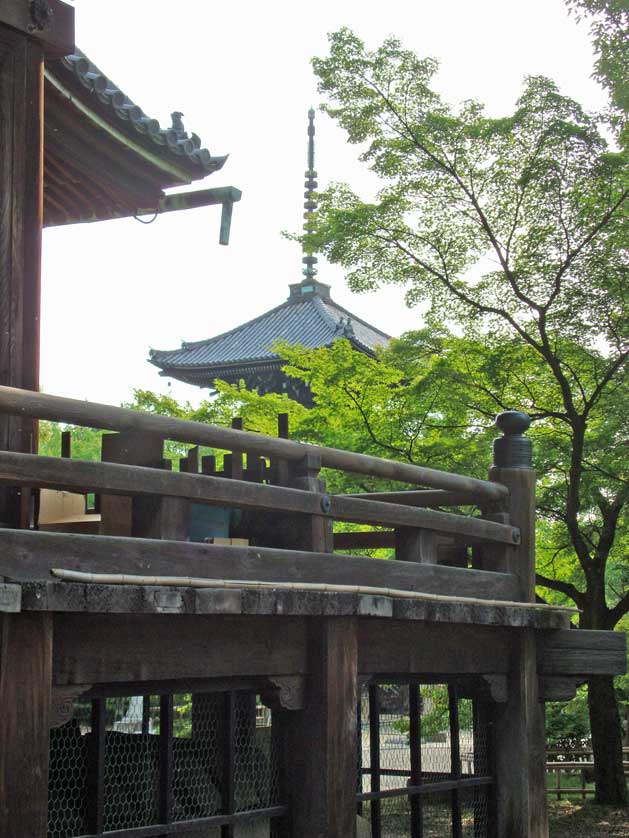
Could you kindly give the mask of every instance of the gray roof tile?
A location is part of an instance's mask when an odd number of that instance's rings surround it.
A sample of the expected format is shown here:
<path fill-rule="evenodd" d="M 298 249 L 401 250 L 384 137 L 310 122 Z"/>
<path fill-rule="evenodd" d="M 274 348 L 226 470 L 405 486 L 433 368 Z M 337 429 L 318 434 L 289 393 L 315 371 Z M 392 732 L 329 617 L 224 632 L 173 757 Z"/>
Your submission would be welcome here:
<path fill-rule="evenodd" d="M 47 62 L 47 71 L 53 73 L 61 71 L 74 80 L 75 85 L 79 85 L 78 89 L 88 93 L 91 100 L 97 102 L 99 106 L 104 107 L 120 128 L 140 140 L 157 154 L 177 157 L 179 162 L 191 169 L 206 173 L 210 173 L 222 168 L 228 156 L 212 156 L 208 149 L 201 147 L 201 141 L 195 133 L 189 134 L 185 131 L 179 112 L 172 112 L 172 126 L 164 129 L 156 119 L 151 118 L 122 91 L 77 47 L 75 53 L 58 60 Z"/>
<path fill-rule="evenodd" d="M 319 293 L 307 294 L 301 299 L 295 299 L 294 295 L 281 305 L 229 331 L 203 341 L 182 344 L 181 348 L 173 350 L 150 350 L 150 362 L 164 370 L 187 369 L 209 369 L 235 365 L 246 362 L 276 359 L 278 355 L 270 348 L 278 339 L 312 348 L 331 345 L 336 338 L 345 337 L 352 341 L 358 349 L 373 355 L 375 348 L 385 346 L 389 340 L 389 336 L 365 322 L 337 304 L 328 295 L 324 299 Z"/>

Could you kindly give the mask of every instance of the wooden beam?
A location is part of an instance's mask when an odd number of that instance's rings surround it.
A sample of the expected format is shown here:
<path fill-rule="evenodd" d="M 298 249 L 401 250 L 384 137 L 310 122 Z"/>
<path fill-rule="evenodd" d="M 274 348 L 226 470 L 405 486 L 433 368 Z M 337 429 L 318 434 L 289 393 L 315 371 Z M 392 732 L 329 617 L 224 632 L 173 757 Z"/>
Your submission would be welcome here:
<path fill-rule="evenodd" d="M 526 609 L 504 605 L 497 607 L 478 603 L 434 601 L 429 598 L 414 602 L 400 597 L 345 592 L 335 593 L 306 590 L 284 590 L 274 586 L 262 589 L 249 588 L 244 584 L 236 588 L 196 589 L 189 586 L 117 585 L 52 582 L 33 582 L 3 587 L 13 589 L 12 599 L 3 607 L 0 588 L 0 611 L 49 611 L 54 612 L 134 614 L 230 614 L 304 616 L 354 616 L 387 618 L 399 620 L 521 628 L 528 627 L 546 630 L 564 627 L 569 624 L 569 614 L 551 609 Z"/>
<path fill-rule="evenodd" d="M 49 17 L 40 19 L 41 28 L 37 25 L 38 21 L 33 15 L 31 10 L 32 4 L 26 0 L 4 0 L 0 9 L 0 25 L 9 26 L 36 42 L 47 56 L 64 56 L 74 52 L 74 8 L 61 0 L 48 0 L 44 7 L 48 7 Z"/>
<path fill-rule="evenodd" d="M 58 488 L 77 491 L 93 490 L 103 494 L 122 495 L 155 495 L 187 498 L 196 502 L 308 514 L 324 518 L 370 524 L 429 529 L 448 534 L 463 535 L 472 540 L 484 540 L 511 545 L 519 543 L 519 532 L 511 526 L 451 513 L 323 494 L 319 492 L 267 485 L 204 475 L 171 472 L 137 466 L 46 457 L 0 451 L 0 483 L 19 484 L 40 488 Z"/>
<path fill-rule="evenodd" d="M 375 530 L 367 532 L 334 532 L 333 539 L 334 550 L 340 551 L 345 550 L 376 549 L 387 548 L 394 549 L 396 542 L 395 531 Z"/>
<path fill-rule="evenodd" d="M 496 627 L 465 626 L 459 625 L 437 625 L 430 623 L 413 623 L 400 620 L 362 620 L 358 626 L 359 671 L 361 675 L 382 675 L 388 677 L 399 675 L 417 675 L 437 678 L 446 675 L 505 674 L 509 667 L 509 646 L 508 637 L 504 630 Z"/>
<path fill-rule="evenodd" d="M 59 685 L 171 680 L 193 678 L 243 677 L 304 674 L 306 670 L 306 618 L 293 618 L 237 616 L 136 615 L 56 614 L 54 620 L 53 684 Z"/>
<path fill-rule="evenodd" d="M 47 835 L 48 799 L 48 761 L 51 696 L 52 632 L 52 614 L 0 614 L 0 836 L 32 836 L 38 838 Z"/>
<path fill-rule="evenodd" d="M 324 582 L 398 588 L 434 593 L 446 592 L 455 596 L 483 597 L 496 600 L 512 600 L 518 593 L 513 577 L 509 575 L 396 561 L 383 561 L 362 557 L 268 548 L 209 545 L 147 539 L 105 537 L 15 530 L 0 530 L 0 574 L 15 580 L 51 580 L 50 570 L 55 567 L 88 572 L 179 575 L 229 579 L 256 579 L 264 581 L 283 581 Z"/>
<path fill-rule="evenodd" d="M 580 629 L 567 629 L 550 632 L 540 633 L 537 638 L 538 672 L 543 675 L 568 676 L 611 675 L 625 675 L 627 664 L 627 644 L 626 633 L 622 631 L 600 631 Z"/>
<path fill-rule="evenodd" d="M 325 467 L 442 489 L 469 493 L 471 501 L 492 500 L 498 501 L 508 496 L 508 490 L 503 486 L 490 482 L 419 466 L 386 460 L 368 455 L 320 446 L 305 445 L 294 441 L 123 408 L 42 394 L 36 394 L 8 387 L 0 387 L 0 411 L 116 431 L 136 430 L 159 435 L 166 439 L 233 451 L 252 452 L 268 458 L 275 457 L 292 461 L 302 461 L 308 454 L 317 454 Z"/>
<path fill-rule="evenodd" d="M 344 496 L 349 497 L 401 504 L 418 507 L 433 508 L 448 506 L 458 506 L 475 505 L 469 493 L 443 490 L 408 490 L 395 492 L 372 492 L 357 494 L 349 494 Z"/>

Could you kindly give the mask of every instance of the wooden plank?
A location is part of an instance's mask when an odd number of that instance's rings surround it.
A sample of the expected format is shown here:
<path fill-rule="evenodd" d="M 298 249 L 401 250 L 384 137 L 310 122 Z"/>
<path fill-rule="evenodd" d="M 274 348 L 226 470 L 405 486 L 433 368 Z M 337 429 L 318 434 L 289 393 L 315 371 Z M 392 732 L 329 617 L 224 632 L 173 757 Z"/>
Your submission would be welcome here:
<path fill-rule="evenodd" d="M 464 535 L 471 540 L 480 539 L 513 545 L 519 540 L 519 533 L 512 527 L 480 519 L 443 512 L 329 495 L 312 491 L 252 483 L 209 476 L 166 472 L 160 469 L 110 463 L 62 459 L 10 452 L 0 452 L 0 482 L 7 484 L 22 484 L 40 488 L 59 488 L 82 491 L 91 490 L 116 495 L 158 495 L 187 498 L 196 502 L 302 513 L 336 520 L 406 527 L 419 527 L 445 533 Z"/>
<path fill-rule="evenodd" d="M 234 451 L 251 451 L 263 456 L 299 461 L 309 454 L 317 453 L 325 467 L 442 489 L 467 492 L 475 499 L 498 500 L 508 497 L 508 490 L 499 484 L 414 465 L 390 461 L 368 455 L 300 443 L 290 440 L 277 438 L 128 409 L 20 390 L 10 387 L 0 387 L 0 411 L 116 431 L 137 430 L 182 442 Z"/>
<path fill-rule="evenodd" d="M 61 0 L 47 0 L 51 15 L 49 22 L 42 30 L 33 27 L 33 19 L 31 15 L 31 3 L 21 0 L 3 0 L 2 6 L 0 10 L 0 23 L 14 28 L 28 37 L 37 41 L 47 56 L 62 56 L 71 54 L 74 50 L 74 8 Z"/>
<path fill-rule="evenodd" d="M 625 673 L 627 665 L 627 641 L 625 631 L 602 631 L 579 629 L 565 629 L 541 634 L 537 636 L 538 652 L 538 672 L 543 675 L 565 676 L 614 675 L 621 675 Z"/>
<path fill-rule="evenodd" d="M 286 746 L 284 753 L 287 775 L 290 779 L 288 790 L 290 810 L 290 834 L 306 838 L 353 838 L 356 828 L 356 720 L 358 693 L 357 686 L 357 624 L 355 619 L 339 619 L 310 623 L 308 657 L 309 676 L 305 693 L 306 703 L 302 710 L 282 712 Z"/>
<path fill-rule="evenodd" d="M 0 530 L 0 574 L 15 580 L 50 580 L 50 570 L 55 567 L 88 572 L 200 576 L 206 578 L 249 579 L 280 581 L 324 582 L 397 588 L 458 596 L 483 597 L 496 600 L 512 600 L 518 593 L 513 577 L 509 575 L 396 561 L 392 562 L 360 557 L 254 547 L 240 547 L 153 540 L 11 530 Z"/>
<path fill-rule="evenodd" d="M 451 674 L 503 674 L 508 671 L 510 650 L 507 636 L 501 628 L 414 623 L 395 620 L 362 620 L 358 626 L 359 670 L 362 675 L 381 675 L 390 676 L 399 674 L 435 677 Z"/>
<path fill-rule="evenodd" d="M 306 616 L 345 616 L 382 617 L 415 621 L 552 629 L 569 625 L 569 615 L 551 610 L 524 609 L 506 606 L 493 607 L 463 603 L 422 601 L 419 608 L 407 608 L 408 599 L 349 593 L 330 593 L 296 590 L 234 588 L 230 589 L 198 589 L 176 586 L 87 584 L 59 582 L 37 582 L 13 586 L 22 591 L 22 610 L 122 614 L 232 614 Z"/>
<path fill-rule="evenodd" d="M 55 642 L 53 660 L 53 683 L 57 685 L 111 683 L 150 680 L 156 681 L 195 678 L 304 674 L 306 670 L 306 618 L 162 615 L 129 615 L 57 614 L 54 619 Z"/>
<path fill-rule="evenodd" d="M 0 614 L 0 836 L 31 836 L 39 838 L 47 834 L 48 798 L 48 769 L 51 692 L 52 638 L 52 616 L 48 614 Z"/>

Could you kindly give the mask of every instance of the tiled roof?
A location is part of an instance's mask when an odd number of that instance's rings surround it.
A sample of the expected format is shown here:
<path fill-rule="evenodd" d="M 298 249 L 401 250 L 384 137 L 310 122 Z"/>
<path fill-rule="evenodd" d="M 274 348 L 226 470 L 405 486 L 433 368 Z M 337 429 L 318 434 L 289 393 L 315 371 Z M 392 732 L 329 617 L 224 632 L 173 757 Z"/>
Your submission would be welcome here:
<path fill-rule="evenodd" d="M 269 348 L 277 341 L 281 340 L 314 348 L 331 345 L 335 339 L 343 337 L 348 339 L 359 349 L 369 354 L 374 354 L 376 348 L 387 345 L 390 337 L 349 312 L 337 304 L 326 294 L 321 294 L 316 291 L 299 297 L 294 291 L 287 301 L 262 315 L 218 336 L 194 343 L 183 343 L 180 349 L 167 351 L 151 350 L 149 361 L 163 370 L 197 370 L 239 365 L 243 363 L 276 359 L 278 355 Z"/>
<path fill-rule="evenodd" d="M 201 175 L 219 170 L 224 164 L 228 156 L 213 156 L 208 149 L 201 147 L 201 140 L 195 133 L 187 134 L 180 118 L 184 115 L 177 112 L 172 113 L 172 125 L 168 128 L 162 128 L 157 120 L 150 117 L 121 90 L 80 50 L 76 48 L 75 53 L 58 60 L 46 62 L 47 73 L 71 79 L 74 84 L 78 83 L 83 91 L 89 93 L 89 97 L 101 110 L 105 109 L 110 120 L 135 139 L 160 156 L 174 155 L 187 169 L 195 170 Z"/>

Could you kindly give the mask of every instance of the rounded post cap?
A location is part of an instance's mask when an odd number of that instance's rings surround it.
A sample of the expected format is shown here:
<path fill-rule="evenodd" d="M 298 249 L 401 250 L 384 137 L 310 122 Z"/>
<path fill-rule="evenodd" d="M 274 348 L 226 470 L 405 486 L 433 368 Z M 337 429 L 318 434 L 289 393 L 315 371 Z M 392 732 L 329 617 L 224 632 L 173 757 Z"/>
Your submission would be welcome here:
<path fill-rule="evenodd" d="M 506 436 L 516 435 L 525 433 L 531 425 L 531 419 L 526 413 L 515 410 L 508 410 L 499 414 L 496 418 L 495 422 L 500 431 Z"/>
<path fill-rule="evenodd" d="M 525 413 L 515 410 L 508 410 L 496 416 L 496 425 L 504 435 L 495 439 L 493 445 L 493 463 L 495 467 L 502 468 L 532 469 L 532 442 L 524 434 L 531 424 L 531 418 Z"/>

